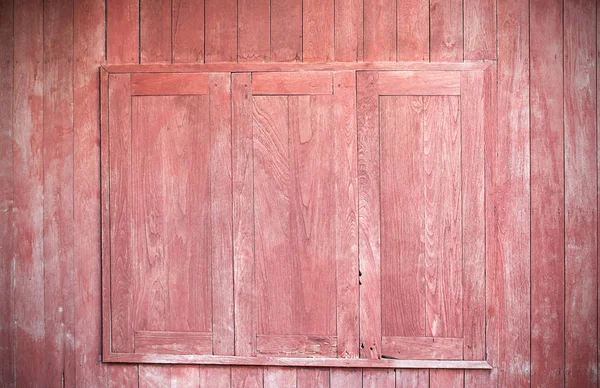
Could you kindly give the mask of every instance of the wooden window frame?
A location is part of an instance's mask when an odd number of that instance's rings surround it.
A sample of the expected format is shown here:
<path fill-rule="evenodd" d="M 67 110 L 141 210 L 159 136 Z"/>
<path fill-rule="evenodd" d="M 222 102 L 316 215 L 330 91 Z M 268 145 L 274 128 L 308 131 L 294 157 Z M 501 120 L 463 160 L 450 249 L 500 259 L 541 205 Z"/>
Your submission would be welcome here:
<path fill-rule="evenodd" d="M 490 91 L 495 89 L 495 63 L 489 62 L 434 63 L 369 63 L 277 64 L 245 64 L 227 63 L 171 65 L 105 65 L 100 69 L 101 135 L 102 239 L 102 320 L 103 325 L 102 362 L 127 363 L 175 364 L 262 366 L 322 367 L 348 368 L 469 369 L 491 370 L 492 366 L 484 359 L 474 361 L 464 360 L 405 360 L 382 358 L 376 353 L 371 355 L 361 352 L 361 358 L 303 358 L 248 356 L 188 355 L 126 353 L 113 352 L 111 347 L 110 288 L 111 270 L 109 252 L 110 252 L 109 223 L 109 211 L 106 200 L 110 194 L 108 184 L 108 146 L 106 141 L 109 129 L 108 110 L 108 80 L 110 74 L 131 73 L 134 79 L 142 78 L 149 73 L 262 73 L 268 78 L 268 72 L 327 71 L 352 71 L 356 72 L 375 71 L 405 71 L 417 76 L 426 74 L 421 72 L 460 72 L 461 76 L 467 73 L 472 73 L 483 82 L 483 88 Z M 491 192 L 493 165 L 493 144 L 496 133 L 496 128 L 493 93 L 486 94 L 484 103 L 486 111 L 493 112 L 485 117 L 485 193 L 486 201 L 494 200 Z M 486 230 L 486 261 L 490 263 L 490 256 L 494 252 L 489 247 L 493 240 L 493 230 Z M 492 281 L 486 273 L 485 298 L 488 302 L 495 292 Z M 493 208 L 487 205 L 485 212 L 486 224 L 492 225 Z M 316 85 L 316 93 L 323 90 L 323 85 Z M 360 337 L 363 342 L 365 337 L 361 327 Z M 363 313 L 361 308 L 359 321 L 363 322 Z M 189 83 L 185 86 L 193 89 L 195 85 Z M 143 94 L 145 90 L 139 90 L 135 93 Z M 485 311 L 486 320 L 489 312 Z"/>

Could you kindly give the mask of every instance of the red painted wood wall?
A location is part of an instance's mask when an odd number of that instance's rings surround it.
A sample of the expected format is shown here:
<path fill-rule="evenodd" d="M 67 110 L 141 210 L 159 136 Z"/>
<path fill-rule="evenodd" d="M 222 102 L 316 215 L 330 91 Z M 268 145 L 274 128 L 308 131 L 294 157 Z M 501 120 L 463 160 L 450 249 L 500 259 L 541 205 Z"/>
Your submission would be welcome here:
<path fill-rule="evenodd" d="M 204 0 L 1 0 L 0 5 L 0 317 L 0 381 L 2 386 L 165 386 L 282 386 L 387 387 L 446 386 L 598 386 L 598 184 L 597 95 L 598 5 L 592 0 Z M 438 371 L 315 369 L 259 369 L 256 381 L 240 381 L 241 368 L 184 366 L 108 365 L 99 362 L 101 336 L 100 295 L 99 64 L 154 63 L 297 61 L 311 62 L 356 61 L 464 61 L 497 60 L 497 135 L 493 193 L 495 241 L 491 243 L 495 254 L 487 267 L 495 280 L 486 325 L 496 335 L 488 338 L 487 353 L 494 372 L 468 372 L 458 381 L 443 381 Z"/>

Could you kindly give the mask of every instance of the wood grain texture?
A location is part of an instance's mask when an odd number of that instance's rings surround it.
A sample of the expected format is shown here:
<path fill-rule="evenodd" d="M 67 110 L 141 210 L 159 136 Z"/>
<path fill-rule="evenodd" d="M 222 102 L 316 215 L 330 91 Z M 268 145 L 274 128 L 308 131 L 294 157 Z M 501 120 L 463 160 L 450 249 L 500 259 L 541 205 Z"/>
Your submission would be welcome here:
<path fill-rule="evenodd" d="M 173 354 L 212 354 L 212 333 L 208 332 L 182 332 L 160 331 L 136 331 L 134 335 L 135 352 L 150 353 Z"/>
<path fill-rule="evenodd" d="M 362 369 L 331 369 L 330 374 L 330 388 L 358 388 L 362 387 Z"/>
<path fill-rule="evenodd" d="M 377 92 L 382 95 L 460 95 L 460 72 L 446 71 L 431 71 L 423 72 L 403 71 L 401 72 L 380 72 L 378 76 L 377 87 Z"/>
<path fill-rule="evenodd" d="M 461 74 L 461 98 L 460 102 L 461 120 L 461 186 L 462 248 L 463 276 L 462 283 L 463 298 L 462 303 L 464 350 L 464 358 L 472 360 L 484 360 L 486 355 L 485 332 L 486 314 L 485 287 L 486 259 L 485 234 L 486 228 L 485 203 L 485 126 L 486 114 L 492 114 L 486 111 L 485 90 L 490 86 L 485 83 L 485 74 L 481 72 L 466 72 Z"/>
<path fill-rule="evenodd" d="M 105 162 L 109 165 L 108 179 L 110 190 L 108 194 L 109 207 L 109 217 L 110 263 L 110 275 L 111 291 L 110 309 L 111 313 L 111 341 L 112 351 L 121 352 L 133 351 L 133 309 L 135 286 L 132 240 L 131 242 L 132 215 L 131 211 L 132 189 L 131 164 L 131 133 L 130 78 L 129 74 L 109 76 L 108 105 L 110 138 L 101 140 L 106 141 L 110 151 Z"/>
<path fill-rule="evenodd" d="M 495 158 L 495 202 L 497 229 L 494 238 L 496 242 L 494 263 L 489 267 L 496 267 L 491 276 L 494 282 L 492 292 L 497 293 L 491 304 L 496 311 L 492 312 L 493 328 L 500 335 L 497 339 L 492 336 L 490 341 L 498 344 L 498 359 L 491 355 L 493 366 L 503 369 L 498 382 L 501 386 L 530 385 L 530 250 L 530 182 L 529 79 L 529 56 L 528 4 L 522 1 L 500 0 L 498 4 L 498 24 L 502 29 L 498 36 L 498 123 Z"/>
<path fill-rule="evenodd" d="M 451 95 L 441 97 L 424 97 L 424 170 L 425 192 L 425 250 L 426 318 L 426 335 L 436 337 L 460 337 L 463 333 L 462 297 L 463 293 L 463 261 L 461 203 L 462 168 L 460 159 L 461 153 L 461 136 L 460 99 Z M 459 377 L 465 375 L 461 372 L 452 371 L 440 375 L 456 381 L 461 381 Z"/>
<path fill-rule="evenodd" d="M 377 88 L 379 73 L 358 73 L 357 78 L 357 114 L 358 136 L 358 184 L 359 198 L 358 207 L 359 229 L 359 250 L 360 260 L 359 264 L 360 304 L 360 354 L 362 358 L 377 359 L 381 356 L 381 289 L 380 268 L 381 264 L 380 235 L 380 168 L 378 92 Z"/>
<path fill-rule="evenodd" d="M 363 369 L 363 376 L 362 387 L 383 388 L 395 388 L 395 370 L 381 370 Z"/>
<path fill-rule="evenodd" d="M 337 338 L 333 336 L 299 335 L 258 335 L 256 339 L 257 343 L 256 347 L 257 355 L 277 357 L 336 357 L 337 353 Z"/>
<path fill-rule="evenodd" d="M 263 368 L 249 367 L 231 367 L 231 386 L 234 387 L 244 388 L 263 387 Z"/>
<path fill-rule="evenodd" d="M 397 19 L 396 12 L 396 0 L 365 0 L 364 5 L 364 61 L 371 61 L 396 62 L 397 37 L 396 28 Z"/>
<path fill-rule="evenodd" d="M 297 381 L 297 369 L 293 368 L 288 368 L 268 367 L 264 369 L 263 376 L 264 374 L 263 387 L 266 388 L 295 388 Z"/>
<path fill-rule="evenodd" d="M 303 57 L 302 49 L 303 41 L 303 32 L 302 28 L 303 22 L 303 4 L 302 0 L 271 0 L 270 32 L 271 48 L 271 60 L 275 62 L 301 62 Z"/>
<path fill-rule="evenodd" d="M 332 358 L 301 358 L 279 357 L 231 356 L 196 355 L 178 355 L 127 353 L 113 353 L 104 359 L 108 362 L 121 363 L 170 364 L 196 364 L 206 366 L 231 366 L 236 367 L 240 366 L 281 367 L 341 368 L 400 369 L 445 369 L 452 370 L 463 369 L 492 371 L 493 367 L 485 361 L 439 360 L 406 360 L 384 359 L 368 359 L 364 358 L 354 359 Z"/>
<path fill-rule="evenodd" d="M 359 0 L 335 0 L 335 40 L 334 57 L 336 62 L 351 62 L 362 61 L 363 57 L 363 1 Z"/>
<path fill-rule="evenodd" d="M 110 252 L 110 245 L 112 241 L 111 235 L 110 218 L 110 209 L 109 205 L 110 197 L 110 185 L 109 142 L 105 139 L 109 139 L 109 73 L 100 68 L 100 184 L 100 204 L 101 210 L 100 214 L 101 264 L 101 294 L 102 298 L 101 302 L 102 330 L 101 340 L 102 344 L 102 360 L 112 352 L 111 314 L 102 314 L 102 311 L 110 311 L 112 300 L 110 293 L 111 285 L 111 266 L 112 256 Z"/>
<path fill-rule="evenodd" d="M 324 388 L 329 388 L 330 384 L 330 369 L 324 368 L 297 368 L 296 371 L 297 375 L 296 380 L 296 386 L 299 388 L 307 387 Z"/>
<path fill-rule="evenodd" d="M 457 337 L 462 336 L 462 241 L 461 206 L 460 125 L 460 106 L 458 97 L 423 97 L 423 127 L 425 206 L 425 242 L 426 336 Z"/>
<path fill-rule="evenodd" d="M 156 365 L 139 365 L 138 388 L 157 388 L 166 387 L 170 386 L 171 377 L 170 370 L 170 366 Z"/>
<path fill-rule="evenodd" d="M 73 188 L 74 192 L 73 226 L 75 231 L 73 245 L 75 284 L 74 298 L 75 312 L 75 386 L 106 385 L 106 366 L 100 362 L 99 357 L 101 353 L 101 262 L 100 219 L 101 209 L 100 186 L 100 140 L 99 121 L 100 111 L 98 67 L 104 62 L 105 35 L 104 31 L 105 3 L 91 0 L 74 2 L 74 61 L 73 78 L 74 184 Z M 92 260 L 77 259 L 83 257 L 96 259 Z"/>
<path fill-rule="evenodd" d="M 598 331 L 598 253 L 597 246 L 598 218 L 597 214 L 598 196 L 597 148 L 597 126 L 594 107 L 596 102 L 596 50 L 595 11 L 593 3 L 584 1 L 569 1 L 564 4 L 564 98 L 565 200 L 565 303 L 565 385 L 570 386 L 590 386 L 598 384 L 598 340 L 589 334 Z"/>
<path fill-rule="evenodd" d="M 333 94 L 333 75 L 329 72 L 258 72 L 252 74 L 252 91 L 253 95 L 310 95 Z"/>
<path fill-rule="evenodd" d="M 359 354 L 359 317 L 358 252 L 358 238 L 357 145 L 356 110 L 356 78 L 354 72 L 334 72 L 334 83 L 335 104 L 334 113 L 335 170 L 336 226 L 336 289 L 337 294 L 336 305 L 337 356 L 344 358 L 356 358 Z"/>
<path fill-rule="evenodd" d="M 254 204 L 254 178 L 252 114 L 251 77 L 250 73 L 232 74 L 232 139 L 233 181 L 233 244 L 234 262 L 235 354 L 239 355 L 254 356 L 256 351 L 257 313 L 256 304 L 255 262 L 254 251 L 254 217 L 253 206 L 248 204 Z M 244 373 L 240 370 L 240 379 L 245 380 Z"/>
<path fill-rule="evenodd" d="M 116 63 L 120 64 L 127 63 L 139 63 L 139 0 L 106 0 L 106 54 L 108 63 Z"/>
<path fill-rule="evenodd" d="M 206 73 L 190 73 L 186 74 L 170 73 L 158 73 L 154 74 L 140 73 L 131 74 L 131 95 L 135 96 L 152 95 L 207 95 L 209 92 L 209 75 Z"/>
<path fill-rule="evenodd" d="M 429 388 L 429 383 L 430 371 L 426 369 L 414 370 L 406 370 L 396 369 L 396 388 Z"/>
<path fill-rule="evenodd" d="M 202 387 L 227 388 L 231 387 L 231 367 L 215 366 L 205 366 L 200 369 L 200 382 L 199 386 Z"/>
<path fill-rule="evenodd" d="M 391 336 L 421 337 L 425 335 L 425 300 L 426 296 L 425 281 L 425 242 L 424 229 L 425 203 L 423 139 L 423 96 L 391 96 L 380 98 L 381 191 L 382 287 L 382 335 Z"/>
<path fill-rule="evenodd" d="M 221 62 L 226 61 L 231 62 L 235 62 L 237 57 L 237 0 L 205 0 L 205 62 Z"/>
<path fill-rule="evenodd" d="M 562 2 L 532 1 L 530 5 L 530 46 L 531 162 L 531 328 L 531 384 L 537 386 L 550 386 L 559 381 L 564 382 L 565 294 L 564 281 L 565 197 L 563 83 L 563 41 L 562 37 L 563 17 Z"/>
<path fill-rule="evenodd" d="M 270 0 L 238 0 L 237 9 L 238 26 L 237 31 L 238 37 L 237 58 L 239 62 L 261 62 L 270 60 L 271 45 L 270 38 L 271 34 L 270 25 L 271 20 L 270 7 Z"/>
<path fill-rule="evenodd" d="M 213 340 L 213 352 L 217 355 L 234 355 L 234 292 L 233 256 L 232 205 L 232 164 L 231 157 L 232 153 L 231 132 L 231 82 L 229 74 L 223 74 L 211 74 L 209 81 L 210 85 L 210 186 L 211 221 L 212 297 L 213 318 L 212 322 Z"/>
<path fill-rule="evenodd" d="M 66 0 L 50 4 L 44 3 L 44 93 L 43 103 L 44 109 L 44 142 L 43 149 L 44 171 L 44 218 L 43 222 L 44 280 L 44 298 L 45 352 L 46 356 L 45 377 L 47 383 L 59 385 L 63 381 L 75 381 L 75 364 L 68 361 L 74 359 L 74 332 L 75 318 L 73 300 L 74 291 L 73 222 L 73 75 L 73 3 Z"/>
<path fill-rule="evenodd" d="M 464 0 L 463 4 L 464 40 L 464 60 L 492 60 L 496 59 L 496 38 L 497 34 L 496 17 L 496 1 L 490 0 Z"/>
<path fill-rule="evenodd" d="M 429 36 L 430 31 L 429 8 L 429 0 L 397 0 L 397 61 L 429 61 Z"/>
<path fill-rule="evenodd" d="M 332 191 L 327 189 L 333 184 L 333 134 L 327 130 L 332 124 L 332 96 L 266 97 L 254 97 L 255 206 L 256 224 L 256 258 L 259 299 L 259 334 L 308 334 L 331 335 L 335 333 L 335 217 L 330 213 L 335 207 Z"/>
<path fill-rule="evenodd" d="M 170 388 L 195 388 L 199 387 L 199 380 L 200 372 L 199 367 L 195 366 L 170 366 Z"/>
<path fill-rule="evenodd" d="M 400 359 L 419 359 L 424 360 L 428 359 L 451 360 L 459 360 L 463 359 L 463 338 L 426 337 L 412 336 L 413 337 L 384 336 L 382 339 L 382 355 L 388 357 Z"/>
<path fill-rule="evenodd" d="M 0 291 L 8 303 L 0 304 L 0 359 L 5 360 L 0 367 L 0 380 L 10 387 L 15 386 L 14 365 L 14 342 L 15 338 L 14 323 L 14 293 L 13 240 L 14 236 L 13 229 L 14 182 L 13 167 L 13 92 L 14 84 L 13 73 L 14 69 L 13 14 L 13 1 L 7 1 L 0 4 L 0 56 L 5 59 L 0 63 L 0 219 Z"/>
<path fill-rule="evenodd" d="M 303 29 L 302 33 L 303 41 L 303 55 L 302 60 L 305 62 L 324 62 L 333 61 L 334 57 L 334 0 L 304 0 L 302 9 L 303 23 Z"/>
<path fill-rule="evenodd" d="M 204 31 L 204 2 L 192 0 L 172 0 L 172 18 L 171 22 L 172 50 L 172 63 L 199 63 L 204 62 L 204 46 L 205 42 Z"/>
<path fill-rule="evenodd" d="M 430 0 L 430 61 L 463 61 L 463 7 L 462 0 Z"/>
<path fill-rule="evenodd" d="M 458 371 L 436 370 L 430 370 L 430 376 L 429 383 L 430 387 L 458 388 L 463 387 L 464 383 L 464 371 Z"/>
<path fill-rule="evenodd" d="M 139 373 L 137 365 L 117 364 L 112 364 L 107 366 L 107 388 L 133 388 L 138 387 Z"/>
<path fill-rule="evenodd" d="M 139 28 L 140 60 L 141 63 L 170 63 L 172 60 L 172 43 L 171 28 L 172 17 L 171 0 L 140 0 L 139 8 L 140 16 L 140 24 Z"/>

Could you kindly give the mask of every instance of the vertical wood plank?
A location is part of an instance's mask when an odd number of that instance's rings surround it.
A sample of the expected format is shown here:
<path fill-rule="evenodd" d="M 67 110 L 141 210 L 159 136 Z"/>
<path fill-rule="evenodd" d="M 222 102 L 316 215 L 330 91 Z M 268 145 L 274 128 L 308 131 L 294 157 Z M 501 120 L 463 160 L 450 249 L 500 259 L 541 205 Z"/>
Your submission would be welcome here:
<path fill-rule="evenodd" d="M 165 203 L 169 194 L 166 187 L 167 173 L 164 165 L 169 153 L 163 151 L 167 128 L 167 115 L 171 113 L 169 109 L 165 109 L 165 103 L 169 97 L 148 96 L 130 98 L 131 102 L 129 143 L 127 152 L 130 156 L 130 174 L 131 186 L 127 194 L 131 200 L 128 210 L 131 214 L 131 228 L 129 232 L 132 252 L 129 259 L 133 277 L 132 289 L 134 310 L 131 317 L 135 330 L 165 331 L 168 312 L 169 295 L 167 273 L 169 250 L 166 239 L 167 227 L 167 211 Z M 147 371 L 152 382 L 153 369 Z M 146 372 L 140 367 L 140 378 Z M 111 130 L 120 130 L 111 126 Z M 114 112 L 109 111 L 109 118 Z"/>
<path fill-rule="evenodd" d="M 108 142 L 110 150 L 109 161 L 110 169 L 109 173 L 110 187 L 110 229 L 111 291 L 111 316 L 112 352 L 133 352 L 133 320 L 134 270 L 131 234 L 132 221 L 131 206 L 132 185 L 131 178 L 131 133 L 130 122 L 131 118 L 130 95 L 130 74 L 110 74 L 109 79 L 109 126 L 111 135 Z"/>
<path fill-rule="evenodd" d="M 170 384 L 171 388 L 198 388 L 200 383 L 199 378 L 200 374 L 200 370 L 198 366 L 171 366 L 170 371 Z"/>
<path fill-rule="evenodd" d="M 395 373 L 395 369 L 383 369 L 379 370 L 369 369 L 363 369 L 363 379 L 362 386 L 365 388 L 395 388 L 396 384 Z"/>
<path fill-rule="evenodd" d="M 500 368 L 499 386 L 530 385 L 530 211 L 529 72 L 528 55 L 529 51 L 528 2 L 516 0 L 498 0 L 498 25 L 500 29 L 498 35 L 498 122 L 495 158 L 495 202 L 497 229 L 494 239 L 496 243 L 492 277 L 494 297 L 491 306 L 495 311 L 491 312 L 494 328 L 497 332 L 498 360 L 493 366 Z M 496 344 L 496 338 L 492 338 L 488 343 Z"/>
<path fill-rule="evenodd" d="M 431 387 L 458 388 L 463 387 L 464 379 L 464 371 L 445 370 L 439 369 L 431 369 L 430 374 L 429 386 Z"/>
<path fill-rule="evenodd" d="M 117 64 L 130 64 L 139 62 L 139 0 L 106 0 L 106 48 L 107 62 Z"/>
<path fill-rule="evenodd" d="M 171 0 L 141 0 L 139 5 L 140 19 L 139 33 L 140 39 L 140 63 L 170 63 L 172 50 L 171 24 L 172 18 Z"/>
<path fill-rule="evenodd" d="M 359 227 L 359 252 L 360 262 L 359 266 L 360 286 L 360 355 L 364 358 L 379 358 L 381 354 L 381 306 L 380 251 L 380 205 L 379 130 L 378 109 L 377 73 L 365 73 L 357 74 L 357 94 L 358 152 L 358 179 L 359 201 L 358 205 Z"/>
<path fill-rule="evenodd" d="M 423 97 L 424 125 L 424 138 L 425 228 L 426 336 L 461 337 L 463 328 L 462 303 L 462 238 L 461 209 L 461 177 L 460 158 L 461 150 L 459 97 L 449 96 Z"/>
<path fill-rule="evenodd" d="M 270 367 L 264 367 L 263 373 L 264 377 L 263 388 L 295 388 L 297 381 L 297 368 Z"/>
<path fill-rule="evenodd" d="M 461 186 L 462 196 L 461 201 L 462 227 L 463 295 L 462 305 L 464 322 L 462 332 L 464 340 L 464 358 L 470 360 L 485 360 L 485 305 L 485 232 L 486 228 L 485 209 L 485 128 L 485 74 L 481 72 L 462 72 L 461 77 L 461 136 Z"/>
<path fill-rule="evenodd" d="M 329 388 L 330 384 L 330 368 L 296 368 L 297 378 L 296 384 L 297 388 Z"/>
<path fill-rule="evenodd" d="M 463 18 L 464 22 L 464 60 L 496 60 L 496 36 L 497 32 L 496 23 L 496 1 L 492 0 L 463 0 L 464 14 Z"/>
<path fill-rule="evenodd" d="M 44 133 L 43 157 L 44 161 L 44 213 L 43 236 L 44 264 L 45 352 L 47 359 L 45 374 L 45 381 L 51 385 L 58 385 L 65 381 L 75 381 L 74 346 L 74 315 L 73 296 L 74 292 L 73 251 L 73 121 L 73 77 L 73 3 L 66 0 L 44 4 L 44 111 L 43 117 Z"/>
<path fill-rule="evenodd" d="M 329 62 L 333 61 L 334 57 L 334 0 L 303 0 L 303 62 Z"/>
<path fill-rule="evenodd" d="M 235 388 L 246 388 L 263 387 L 263 368 L 259 367 L 231 367 L 231 386 Z"/>
<path fill-rule="evenodd" d="M 258 321 L 257 325 L 258 333 L 273 334 L 289 334 L 290 327 L 294 327 L 292 306 L 294 302 L 291 296 L 294 283 L 294 274 L 298 272 L 296 261 L 287 259 L 293 250 L 290 241 L 289 223 L 290 215 L 290 201 L 289 186 L 291 181 L 289 161 L 288 100 L 286 96 L 263 97 L 258 96 L 253 98 L 253 125 L 254 177 L 255 251 L 257 306 Z M 273 236 L 267 240 L 261 235 Z M 280 262 L 279 258 L 287 258 Z"/>
<path fill-rule="evenodd" d="M 381 187 L 382 291 L 382 335 L 389 336 L 422 337 L 426 334 L 425 250 L 424 222 L 425 210 L 424 192 L 423 117 L 423 96 L 387 96 L 380 98 Z"/>
<path fill-rule="evenodd" d="M 251 73 L 232 74 L 232 139 L 233 161 L 233 218 L 234 248 L 235 322 L 235 355 L 255 356 L 256 352 L 256 327 L 257 321 L 256 310 L 254 250 L 254 215 L 253 211 L 254 195 L 253 149 L 251 82 Z"/>
<path fill-rule="evenodd" d="M 462 0 L 430 0 L 430 60 L 433 62 L 459 62 L 463 60 L 463 9 Z"/>
<path fill-rule="evenodd" d="M 0 292 L 4 297 L 4 302 L 0 307 L 0 359 L 5 360 L 0 367 L 0 380 L 10 387 L 15 386 L 14 375 L 14 318 L 13 253 L 13 191 L 14 187 L 13 162 L 13 88 L 14 84 L 13 73 L 13 56 L 14 52 L 13 35 L 13 1 L 6 1 L 0 4 L 0 55 L 3 59 L 0 63 Z"/>
<path fill-rule="evenodd" d="M 364 3 L 364 61 L 380 61 L 396 62 L 397 35 L 396 26 L 397 20 L 395 0 L 366 0 Z"/>
<path fill-rule="evenodd" d="M 426 369 L 410 370 L 396 369 L 396 388 L 429 388 L 429 383 L 430 371 Z"/>
<path fill-rule="evenodd" d="M 363 57 L 363 0 L 335 0 L 335 19 L 334 23 L 335 35 L 335 48 L 334 57 L 336 62 L 349 62 L 362 61 Z"/>
<path fill-rule="evenodd" d="M 165 365 L 145 365 L 141 364 L 143 365 L 139 365 L 139 375 L 138 384 L 139 388 L 159 388 L 170 387 L 171 378 L 170 371 L 171 366 Z"/>
<path fill-rule="evenodd" d="M 567 386 L 588 386 L 597 384 L 597 358 L 598 340 L 592 333 L 597 333 L 598 325 L 597 311 L 598 307 L 597 205 L 597 139 L 595 114 L 596 92 L 596 27 L 594 2 L 573 0 L 564 2 L 564 57 L 565 161 L 565 282 L 566 286 L 565 303 L 565 382 Z"/>
<path fill-rule="evenodd" d="M 344 358 L 357 358 L 359 354 L 359 312 L 358 257 L 358 234 L 357 203 L 358 199 L 357 184 L 357 139 L 356 116 L 356 78 L 354 72 L 335 72 L 334 77 L 334 87 L 335 103 L 334 120 L 336 128 L 334 136 L 335 152 L 336 206 L 336 249 L 337 323 L 337 356 Z"/>
<path fill-rule="evenodd" d="M 172 0 L 172 18 L 171 22 L 172 30 L 172 59 L 173 63 L 200 63 L 204 62 L 204 2 L 192 0 Z"/>
<path fill-rule="evenodd" d="M 231 367 L 213 366 L 200 366 L 200 382 L 199 387 L 223 388 L 227 388 L 231 387 Z"/>
<path fill-rule="evenodd" d="M 550 386 L 564 381 L 564 296 L 564 200 L 564 157 L 563 72 L 563 1 L 535 1 L 530 2 L 530 43 L 531 165 L 531 352 L 531 386 Z"/>
<path fill-rule="evenodd" d="M 112 364 L 107 367 L 107 388 L 137 388 L 139 379 L 138 365 Z"/>
<path fill-rule="evenodd" d="M 269 61 L 271 49 L 270 44 L 270 37 L 271 33 L 270 28 L 270 0 L 238 0 L 238 43 L 237 56 L 238 62 L 258 62 Z"/>
<path fill-rule="evenodd" d="M 302 0 L 271 0 L 270 32 L 271 40 L 271 60 L 275 62 L 302 62 L 302 33 L 303 14 L 302 9 L 303 4 Z"/>
<path fill-rule="evenodd" d="M 205 0 L 205 62 L 235 62 L 237 58 L 237 0 Z"/>
<path fill-rule="evenodd" d="M 362 369 L 335 368 L 330 368 L 330 388 L 361 388 L 363 383 L 362 377 Z"/>
<path fill-rule="evenodd" d="M 99 119 L 100 111 L 98 66 L 104 62 L 105 36 L 105 1 L 86 0 L 74 2 L 74 65 L 73 76 L 74 164 L 74 213 L 73 218 L 75 234 L 74 239 L 75 289 L 74 293 L 75 315 L 75 359 L 76 377 L 75 386 L 106 385 L 106 366 L 100 362 L 101 346 L 101 271 L 100 213 L 100 154 Z"/>
<path fill-rule="evenodd" d="M 485 185 L 486 249 L 486 280 L 485 284 L 486 306 L 486 359 L 494 368 L 491 372 L 477 373 L 471 371 L 465 372 L 465 387 L 478 387 L 483 385 L 498 386 L 499 372 L 497 366 L 500 362 L 500 330 L 501 318 L 500 313 L 502 300 L 500 299 L 503 294 L 498 287 L 499 281 L 495 280 L 502 275 L 501 263 L 496 253 L 497 249 L 498 221 L 498 204 L 495 185 L 496 179 L 496 166 L 498 112 L 497 105 L 498 94 L 497 73 L 497 66 L 489 66 L 484 72 L 485 86 L 484 90 L 485 122 Z"/>
<path fill-rule="evenodd" d="M 429 10 L 429 0 L 397 0 L 397 61 L 429 61 L 429 33 L 430 29 Z"/>
<path fill-rule="evenodd" d="M 213 351 L 215 355 L 233 355 L 234 351 L 233 262 L 232 231 L 232 208 L 231 123 L 231 98 L 230 75 L 226 73 L 210 74 L 209 82 L 210 100 L 210 159 L 211 237 L 213 316 L 212 328 L 213 336 Z"/>

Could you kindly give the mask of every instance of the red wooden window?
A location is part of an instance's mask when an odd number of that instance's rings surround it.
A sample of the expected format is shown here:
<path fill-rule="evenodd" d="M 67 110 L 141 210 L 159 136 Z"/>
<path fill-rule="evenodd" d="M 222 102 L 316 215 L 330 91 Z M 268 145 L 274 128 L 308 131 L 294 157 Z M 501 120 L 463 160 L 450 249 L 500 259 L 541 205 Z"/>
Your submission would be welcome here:
<path fill-rule="evenodd" d="M 308 69 L 301 71 L 256 71 L 224 65 L 217 73 L 136 72 L 102 72 L 103 304 L 105 361 L 259 365 L 409 368 L 490 368 L 485 361 L 486 182 L 489 177 L 485 143 L 487 127 L 493 128 L 488 73 L 482 69 L 398 71 L 371 71 Z"/>
<path fill-rule="evenodd" d="M 109 74 L 104 84 L 107 89 L 103 98 L 105 119 L 102 127 L 104 268 L 108 271 L 104 285 L 110 288 L 110 294 L 104 297 L 104 326 L 110 330 L 103 340 L 105 349 L 115 353 L 166 354 L 233 354 L 233 316 L 232 215 L 230 74 Z"/>
<path fill-rule="evenodd" d="M 358 271 L 356 201 L 357 196 L 356 177 L 355 79 L 354 72 L 315 72 L 265 73 L 233 74 L 234 131 L 236 180 L 234 191 L 234 221 L 239 250 L 236 257 L 236 355 L 250 355 L 304 357 L 356 357 L 358 353 Z"/>
<path fill-rule="evenodd" d="M 358 74 L 359 192 L 361 291 L 361 356 L 368 358 L 390 357 L 404 359 L 485 360 L 485 266 L 486 260 L 485 237 L 486 226 L 485 205 L 485 123 L 494 117 L 489 110 L 489 86 L 485 82 L 485 72 L 426 71 L 422 72 L 362 72 Z"/>

